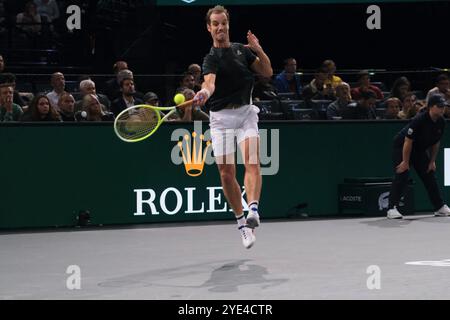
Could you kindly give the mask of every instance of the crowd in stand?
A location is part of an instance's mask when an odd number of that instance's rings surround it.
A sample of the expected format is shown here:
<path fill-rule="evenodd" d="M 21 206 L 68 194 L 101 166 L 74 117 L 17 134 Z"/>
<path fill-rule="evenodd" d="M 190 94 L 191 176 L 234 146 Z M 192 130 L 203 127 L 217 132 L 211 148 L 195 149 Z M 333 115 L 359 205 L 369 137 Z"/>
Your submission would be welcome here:
<path fill-rule="evenodd" d="M 88 75 L 80 77 L 77 90 L 73 92 L 69 92 L 66 87 L 65 75 L 59 71 L 51 74 L 48 92 L 17 92 L 16 87 L 16 76 L 11 73 L 4 72 L 5 66 L 4 58 L 0 54 L 0 122 L 20 121 L 24 122 L 37 121 L 57 121 L 62 122 L 89 121 L 113 121 L 120 112 L 131 106 L 141 104 L 148 104 L 158 106 L 160 102 L 158 95 L 152 91 L 144 93 L 136 90 L 133 72 L 129 69 L 126 61 L 118 61 L 114 64 L 113 69 L 115 76 L 99 86 L 103 89 L 103 93 L 98 92 L 96 84 Z M 192 72 L 186 71 L 181 78 L 179 86 L 174 93 L 182 93 L 187 100 L 194 98 L 195 90 L 199 90 L 201 83 L 200 66 L 194 64 L 188 67 Z M 189 107 L 171 116 L 168 121 L 176 121 L 209 120 L 208 114 L 197 107 Z"/>
<path fill-rule="evenodd" d="M 298 70 L 296 59 L 290 57 L 284 61 L 284 69 L 272 79 L 256 75 L 252 101 L 261 108 L 260 119 L 274 119 L 273 115 L 281 115 L 278 119 L 311 119 L 315 120 L 366 119 L 410 119 L 426 106 L 426 102 L 432 93 L 443 93 L 450 102 L 450 80 L 446 73 L 440 74 L 436 80 L 436 86 L 422 97 L 412 90 L 410 81 L 404 76 L 399 77 L 393 84 L 391 90 L 387 92 L 384 83 L 372 83 L 368 71 L 360 71 L 357 75 L 359 80 L 351 85 L 336 74 L 336 64 L 331 60 L 324 61 L 314 74 L 313 79 L 305 84 Z M 70 92 L 66 89 L 64 73 L 56 72 L 51 75 L 49 83 L 51 89 L 46 92 L 17 92 L 16 87 L 16 78 L 14 74 L 5 72 L 5 58 L 0 54 L 0 122 L 19 121 L 25 122 L 34 121 L 57 121 L 61 122 L 88 121 L 112 121 L 120 112 L 128 107 L 139 104 L 161 105 L 158 94 L 153 91 L 143 93 L 136 89 L 133 72 L 129 68 L 126 61 L 117 61 L 113 66 L 114 77 L 99 85 L 101 93 L 97 90 L 97 85 L 89 75 L 79 78 L 77 89 Z M 178 86 L 172 94 L 182 93 L 188 101 L 201 88 L 202 78 L 200 64 L 191 64 L 181 76 Z M 174 114 L 168 121 L 191 121 L 195 120 L 208 121 L 208 110 L 192 107 Z M 302 114 L 301 118 L 292 116 L 296 111 Z M 450 118 L 450 110 L 446 110 L 445 118 Z"/>

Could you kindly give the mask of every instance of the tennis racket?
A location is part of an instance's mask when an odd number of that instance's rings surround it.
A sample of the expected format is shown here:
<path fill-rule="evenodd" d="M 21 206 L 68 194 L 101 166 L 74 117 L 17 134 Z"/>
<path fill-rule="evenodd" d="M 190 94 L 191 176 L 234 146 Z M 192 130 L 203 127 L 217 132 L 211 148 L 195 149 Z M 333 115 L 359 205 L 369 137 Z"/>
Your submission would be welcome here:
<path fill-rule="evenodd" d="M 159 107 L 142 104 L 133 106 L 126 109 L 119 113 L 114 122 L 114 128 L 115 132 L 120 139 L 126 142 L 139 142 L 149 137 L 156 132 L 160 125 L 175 112 L 177 108 L 184 108 L 192 105 L 194 100 L 189 100 L 176 106 L 168 107 Z M 170 111 L 162 117 L 160 111 Z"/>

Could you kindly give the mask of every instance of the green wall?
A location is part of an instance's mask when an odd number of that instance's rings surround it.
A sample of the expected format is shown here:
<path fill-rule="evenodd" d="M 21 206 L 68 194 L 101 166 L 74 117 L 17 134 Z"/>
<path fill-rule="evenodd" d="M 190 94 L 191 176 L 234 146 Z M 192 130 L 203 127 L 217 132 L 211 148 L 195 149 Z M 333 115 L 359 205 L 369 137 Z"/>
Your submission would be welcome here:
<path fill-rule="evenodd" d="M 225 206 L 224 198 L 220 191 L 211 188 L 220 186 L 219 176 L 215 165 L 206 165 L 203 174 L 198 177 L 191 177 L 186 174 L 182 165 L 176 166 L 171 162 L 171 151 L 177 142 L 171 141 L 171 133 L 178 128 L 194 129 L 191 124 L 164 124 L 152 138 L 138 143 L 124 143 L 114 135 L 112 124 L 0 125 L 0 196 L 0 228 L 42 227 L 47 226 L 70 226 L 76 224 L 77 213 L 84 208 L 90 210 L 93 224 L 119 224 L 231 219 L 232 215 L 228 212 L 214 212 Z M 305 122 L 268 122 L 259 124 L 262 130 L 278 130 L 280 163 L 277 175 L 263 176 L 263 190 L 261 204 L 261 214 L 266 218 L 284 218 L 298 203 L 307 203 L 308 207 L 302 210 L 310 216 L 324 216 L 337 215 L 337 185 L 348 177 L 384 177 L 392 175 L 391 160 L 391 144 L 393 135 L 407 123 L 401 121 L 349 122 Z M 183 202 L 179 211 L 172 214 L 164 213 L 159 201 L 162 192 L 168 188 L 176 188 Z M 151 214 L 149 205 L 143 205 L 144 215 L 133 215 L 137 210 L 135 189 L 153 189 L 156 195 L 155 207 L 159 214 Z M 421 183 L 415 183 L 416 211 L 432 210 Z M 168 190 L 165 204 L 168 211 L 173 211 L 177 204 L 177 192 Z M 437 163 L 439 184 L 443 187 L 443 152 L 441 147 Z M 204 203 L 203 212 L 188 212 L 188 192 L 185 188 L 192 188 L 192 211 L 199 210 Z M 450 140 L 448 130 L 443 140 L 442 147 L 450 147 Z M 443 189 L 445 199 L 449 203 L 448 186 Z M 241 183 L 243 171 L 239 165 L 238 175 Z M 150 193 L 143 193 L 144 199 L 149 197 Z"/>

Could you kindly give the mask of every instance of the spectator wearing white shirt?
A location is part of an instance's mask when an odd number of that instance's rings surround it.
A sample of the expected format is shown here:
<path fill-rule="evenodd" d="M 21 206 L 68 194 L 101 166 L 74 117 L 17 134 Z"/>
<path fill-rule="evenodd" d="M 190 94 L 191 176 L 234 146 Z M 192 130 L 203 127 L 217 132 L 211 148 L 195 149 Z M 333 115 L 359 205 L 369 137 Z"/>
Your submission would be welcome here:
<path fill-rule="evenodd" d="M 51 105 L 55 110 L 59 111 L 58 102 L 60 97 L 63 92 L 65 92 L 65 80 L 64 75 L 60 72 L 56 72 L 52 74 L 51 79 L 51 85 L 53 88 L 53 90 L 47 94 L 48 99 L 49 98 Z"/>

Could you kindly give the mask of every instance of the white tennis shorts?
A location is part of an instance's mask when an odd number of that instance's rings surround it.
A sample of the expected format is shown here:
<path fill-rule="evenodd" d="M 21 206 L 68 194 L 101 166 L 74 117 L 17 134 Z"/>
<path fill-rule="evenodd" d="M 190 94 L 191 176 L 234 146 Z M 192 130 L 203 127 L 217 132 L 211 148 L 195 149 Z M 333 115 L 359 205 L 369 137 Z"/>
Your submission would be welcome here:
<path fill-rule="evenodd" d="M 247 138 L 259 136 L 258 127 L 258 118 L 259 108 L 253 105 L 245 105 L 236 109 L 223 109 L 219 111 L 210 111 L 210 122 L 212 145 L 215 157 L 231 154 L 236 152 L 236 142 L 239 144 Z"/>

